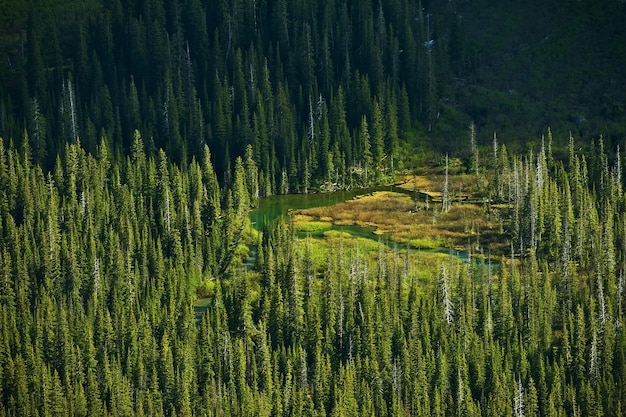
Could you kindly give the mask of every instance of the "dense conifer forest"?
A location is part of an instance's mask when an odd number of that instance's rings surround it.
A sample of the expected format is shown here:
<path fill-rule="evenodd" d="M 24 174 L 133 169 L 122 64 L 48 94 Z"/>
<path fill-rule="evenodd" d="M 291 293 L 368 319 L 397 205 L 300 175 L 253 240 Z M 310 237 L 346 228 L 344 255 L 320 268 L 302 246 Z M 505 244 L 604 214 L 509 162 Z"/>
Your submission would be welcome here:
<path fill-rule="evenodd" d="M 626 5 L 618 0 L 564 2 L 563 8 L 538 2 L 371 0 L 288 1 L 284 0 L 109 0 L 28 2 L 5 0 L 0 3 L 0 416 L 141 416 L 585 416 L 626 414 L 626 199 L 620 149 L 626 138 L 626 34 L 621 27 Z M 426 177 L 437 190 L 414 189 L 402 196 L 410 205 L 397 210 L 436 225 L 461 224 L 445 237 L 419 236 L 358 239 L 341 229 L 313 235 L 331 220 L 306 214 L 286 216 L 259 226 L 249 216 L 268 196 L 328 192 L 396 182 L 400 175 L 416 183 Z M 453 256 L 460 240 L 468 257 Z M 388 194 L 370 194 L 379 205 Z M 431 246 L 449 251 L 427 252 Z"/>

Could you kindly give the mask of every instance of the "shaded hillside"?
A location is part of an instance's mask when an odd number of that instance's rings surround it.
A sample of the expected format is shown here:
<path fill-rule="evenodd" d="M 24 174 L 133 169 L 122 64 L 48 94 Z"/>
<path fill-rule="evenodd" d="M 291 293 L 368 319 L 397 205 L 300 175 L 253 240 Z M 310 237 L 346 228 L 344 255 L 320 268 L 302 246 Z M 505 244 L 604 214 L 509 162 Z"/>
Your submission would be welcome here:
<path fill-rule="evenodd" d="M 432 150 L 468 156 L 467 131 L 470 121 L 476 122 L 479 145 L 489 145 L 494 131 L 511 147 L 525 148 L 530 137 L 536 140 L 549 126 L 562 138 L 570 131 L 585 142 L 604 133 L 610 148 L 626 135 L 625 92 L 626 36 L 620 25 L 626 6 L 616 0 L 562 2 L 557 5 L 540 2 L 374 0 L 362 2 L 331 0 L 319 2 L 272 0 L 203 2 L 196 0 L 172 0 L 61 2 L 53 0 L 37 5 L 9 1 L 2 3 L 0 42 L 0 136 L 22 148 L 26 134 L 35 159 L 49 169 L 66 142 L 80 141 L 92 154 L 103 136 L 114 151 L 127 155 L 135 128 L 145 137 L 146 151 L 151 154 L 163 147 L 175 161 L 189 162 L 193 156 L 200 157 L 205 144 L 210 146 L 221 182 L 228 183 L 231 163 L 250 146 L 271 193 L 333 186 L 351 186 L 378 180 L 398 168 L 415 167 Z M 366 177 L 362 172 L 378 172 Z"/>
<path fill-rule="evenodd" d="M 626 82 L 626 33 L 623 29 L 623 19 L 626 14 L 626 4 L 616 1 L 571 1 L 554 3 L 537 1 L 519 2 L 474 1 L 458 3 L 458 15 L 462 17 L 472 52 L 478 64 L 455 91 L 462 109 L 487 131 L 497 131 L 500 138 L 506 141 L 536 137 L 548 126 L 564 135 L 569 131 L 585 140 L 591 135 L 604 134 L 613 142 L 625 138 L 626 104 L 626 90 L 622 87 Z"/>

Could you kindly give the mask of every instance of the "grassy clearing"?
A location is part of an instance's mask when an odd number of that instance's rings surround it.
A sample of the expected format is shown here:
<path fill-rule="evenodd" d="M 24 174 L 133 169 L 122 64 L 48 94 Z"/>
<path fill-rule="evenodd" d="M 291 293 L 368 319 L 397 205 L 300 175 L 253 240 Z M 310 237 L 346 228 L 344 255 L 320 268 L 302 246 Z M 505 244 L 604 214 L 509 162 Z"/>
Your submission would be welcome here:
<path fill-rule="evenodd" d="M 387 265 L 405 265 L 405 259 L 412 270 L 412 274 L 425 283 L 430 283 L 433 277 L 440 272 L 442 263 L 455 265 L 463 261 L 444 252 L 428 252 L 432 248 L 423 247 L 426 251 L 422 252 L 413 248 L 409 251 L 400 244 L 396 250 L 391 250 L 389 246 L 379 241 L 361 237 L 357 237 L 350 233 L 336 230 L 329 230 L 324 233 L 323 237 L 310 237 L 296 240 L 296 249 L 299 259 L 304 259 L 304 254 L 308 251 L 310 259 L 314 267 L 318 272 L 324 270 L 329 260 L 341 257 L 346 261 L 354 260 L 357 255 L 368 261 L 373 263 L 370 267 L 372 268 L 381 261 L 380 257 L 383 257 Z"/>
<path fill-rule="evenodd" d="M 317 223 L 340 225 L 351 225 L 374 228 L 375 234 L 388 236 L 391 241 L 418 249 L 453 248 L 463 250 L 471 249 L 476 253 L 480 247 L 487 249 L 493 254 L 503 254 L 508 248 L 503 219 L 499 215 L 500 208 L 489 208 L 481 204 L 454 202 L 447 213 L 441 212 L 440 204 L 431 201 L 427 210 L 424 203 L 417 204 L 410 195 L 384 191 L 367 195 L 332 206 L 295 211 L 294 222 L 295 227 L 311 227 Z M 406 178 L 405 187 L 413 187 L 413 183 L 420 184 L 416 187 L 428 187 L 438 183 L 438 176 L 428 177 L 417 176 L 413 178 Z M 455 177 L 458 183 L 468 187 L 475 177 L 464 175 Z M 455 195 L 468 199 L 459 187 Z M 327 238 L 336 236 L 332 232 Z M 350 238 L 347 234 L 342 237 Z"/>
<path fill-rule="evenodd" d="M 340 254 L 346 259 L 354 258 L 357 254 L 370 257 L 379 252 L 379 249 L 386 249 L 385 245 L 374 240 L 355 236 L 350 233 L 336 230 L 329 230 L 324 233 L 322 237 L 309 237 L 296 240 L 296 249 L 300 254 L 299 258 L 303 259 L 307 250 L 313 265 L 316 270 L 322 270 L 330 258 L 334 258 Z"/>
<path fill-rule="evenodd" d="M 368 253 L 366 252 L 376 251 L 381 248 L 382 243 L 376 241 L 371 239 L 360 237 L 356 237 L 348 232 L 330 230 L 324 233 L 324 238 L 328 240 L 331 244 L 338 245 L 344 245 L 349 250 L 353 250 L 356 254 L 356 251 Z"/>
<path fill-rule="evenodd" d="M 318 232 L 330 229 L 332 226 L 332 222 L 328 221 L 324 221 L 314 220 L 312 216 L 295 215 L 293 219 L 294 225 L 294 230 L 297 232 L 307 232 L 309 233 Z"/>
<path fill-rule="evenodd" d="M 411 248 L 418 249 L 435 249 L 443 247 L 444 242 L 431 239 L 421 239 L 408 239 L 408 243 Z"/>

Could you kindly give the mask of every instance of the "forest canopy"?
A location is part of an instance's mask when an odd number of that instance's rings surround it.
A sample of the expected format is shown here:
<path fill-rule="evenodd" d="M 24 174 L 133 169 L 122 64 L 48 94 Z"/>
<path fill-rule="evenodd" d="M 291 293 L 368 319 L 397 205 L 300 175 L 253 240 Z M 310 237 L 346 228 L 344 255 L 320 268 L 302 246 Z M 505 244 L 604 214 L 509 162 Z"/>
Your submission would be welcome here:
<path fill-rule="evenodd" d="M 60 415 L 215 416 L 527 416 L 624 415 L 626 394 L 626 200 L 621 156 L 626 135 L 626 35 L 621 27 L 626 5 L 618 0 L 545 2 L 346 0 L 112 0 L 24 2 L 5 0 L 0 7 L 0 416 Z M 364 191 L 346 204 L 293 213 L 259 225 L 250 215 L 272 197 L 300 197 L 385 184 L 386 192 Z M 388 188 L 402 179 L 405 187 Z"/>
<path fill-rule="evenodd" d="M 40 4 L 6 1 L 2 3 L 0 42 L 0 135 L 20 148 L 27 132 L 34 160 L 51 170 L 57 154 L 78 138 L 92 155 L 104 136 L 113 152 L 129 153 L 135 128 L 142 132 L 147 153 L 153 154 L 162 147 L 175 162 L 184 163 L 201 156 L 205 144 L 210 146 L 220 181 L 249 144 L 274 193 L 279 192 L 283 170 L 290 179 L 291 190 L 302 189 L 307 174 L 318 187 L 336 173 L 343 186 L 350 183 L 349 173 L 363 166 L 369 145 L 373 166 L 414 168 L 430 149 L 463 157 L 470 153 L 466 132 L 472 120 L 476 124 L 478 145 L 488 146 L 494 130 L 510 149 L 526 150 L 550 126 L 565 149 L 568 131 L 585 141 L 602 133 L 611 151 L 624 135 L 626 96 L 621 86 L 626 80 L 626 38 L 621 28 L 624 4 L 616 0 L 570 1 L 558 7 L 531 0 L 510 5 L 485 0 L 469 2 L 370 1 L 356 2 L 330 0 L 320 2 L 272 0 L 202 2 L 198 0 L 94 1 L 50 1 Z M 416 155 L 417 161 L 407 160 L 406 154 Z"/>

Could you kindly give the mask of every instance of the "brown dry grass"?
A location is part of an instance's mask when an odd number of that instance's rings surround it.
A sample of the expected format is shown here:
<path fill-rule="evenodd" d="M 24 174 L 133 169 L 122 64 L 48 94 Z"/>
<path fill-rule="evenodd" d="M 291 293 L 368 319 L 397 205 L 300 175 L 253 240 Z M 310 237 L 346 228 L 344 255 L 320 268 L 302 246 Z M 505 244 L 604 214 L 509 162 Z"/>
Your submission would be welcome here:
<path fill-rule="evenodd" d="M 440 204 L 432 203 L 430 209 L 414 211 L 415 204 L 410 196 L 392 192 L 377 192 L 333 206 L 315 208 L 297 211 L 293 214 L 309 217 L 296 217 L 296 219 L 331 221 L 337 225 L 375 226 L 377 234 L 388 234 L 391 240 L 404 244 L 411 241 L 426 243 L 431 240 L 434 247 L 453 247 L 466 250 L 468 244 L 477 242 L 490 247 L 492 253 L 507 250 L 507 238 L 502 231 L 502 224 L 493 211 L 489 213 L 480 205 L 455 203 L 447 213 L 440 213 Z M 422 186 L 429 184 L 430 178 L 418 177 Z"/>
<path fill-rule="evenodd" d="M 416 175 L 405 175 L 400 178 L 400 187 L 408 189 L 431 190 L 437 188 L 434 182 L 429 178 L 424 176 Z"/>
<path fill-rule="evenodd" d="M 428 195 L 434 199 L 441 199 L 443 185 L 445 180 L 445 175 L 437 174 L 433 174 L 428 176 L 418 175 L 405 175 L 399 178 L 399 182 L 398 186 L 405 189 L 412 190 L 416 189 Z M 449 175 L 449 190 L 454 200 L 461 200 L 469 198 L 474 198 L 478 197 L 476 193 L 476 178 L 474 175 L 462 174 L 456 175 Z"/>

